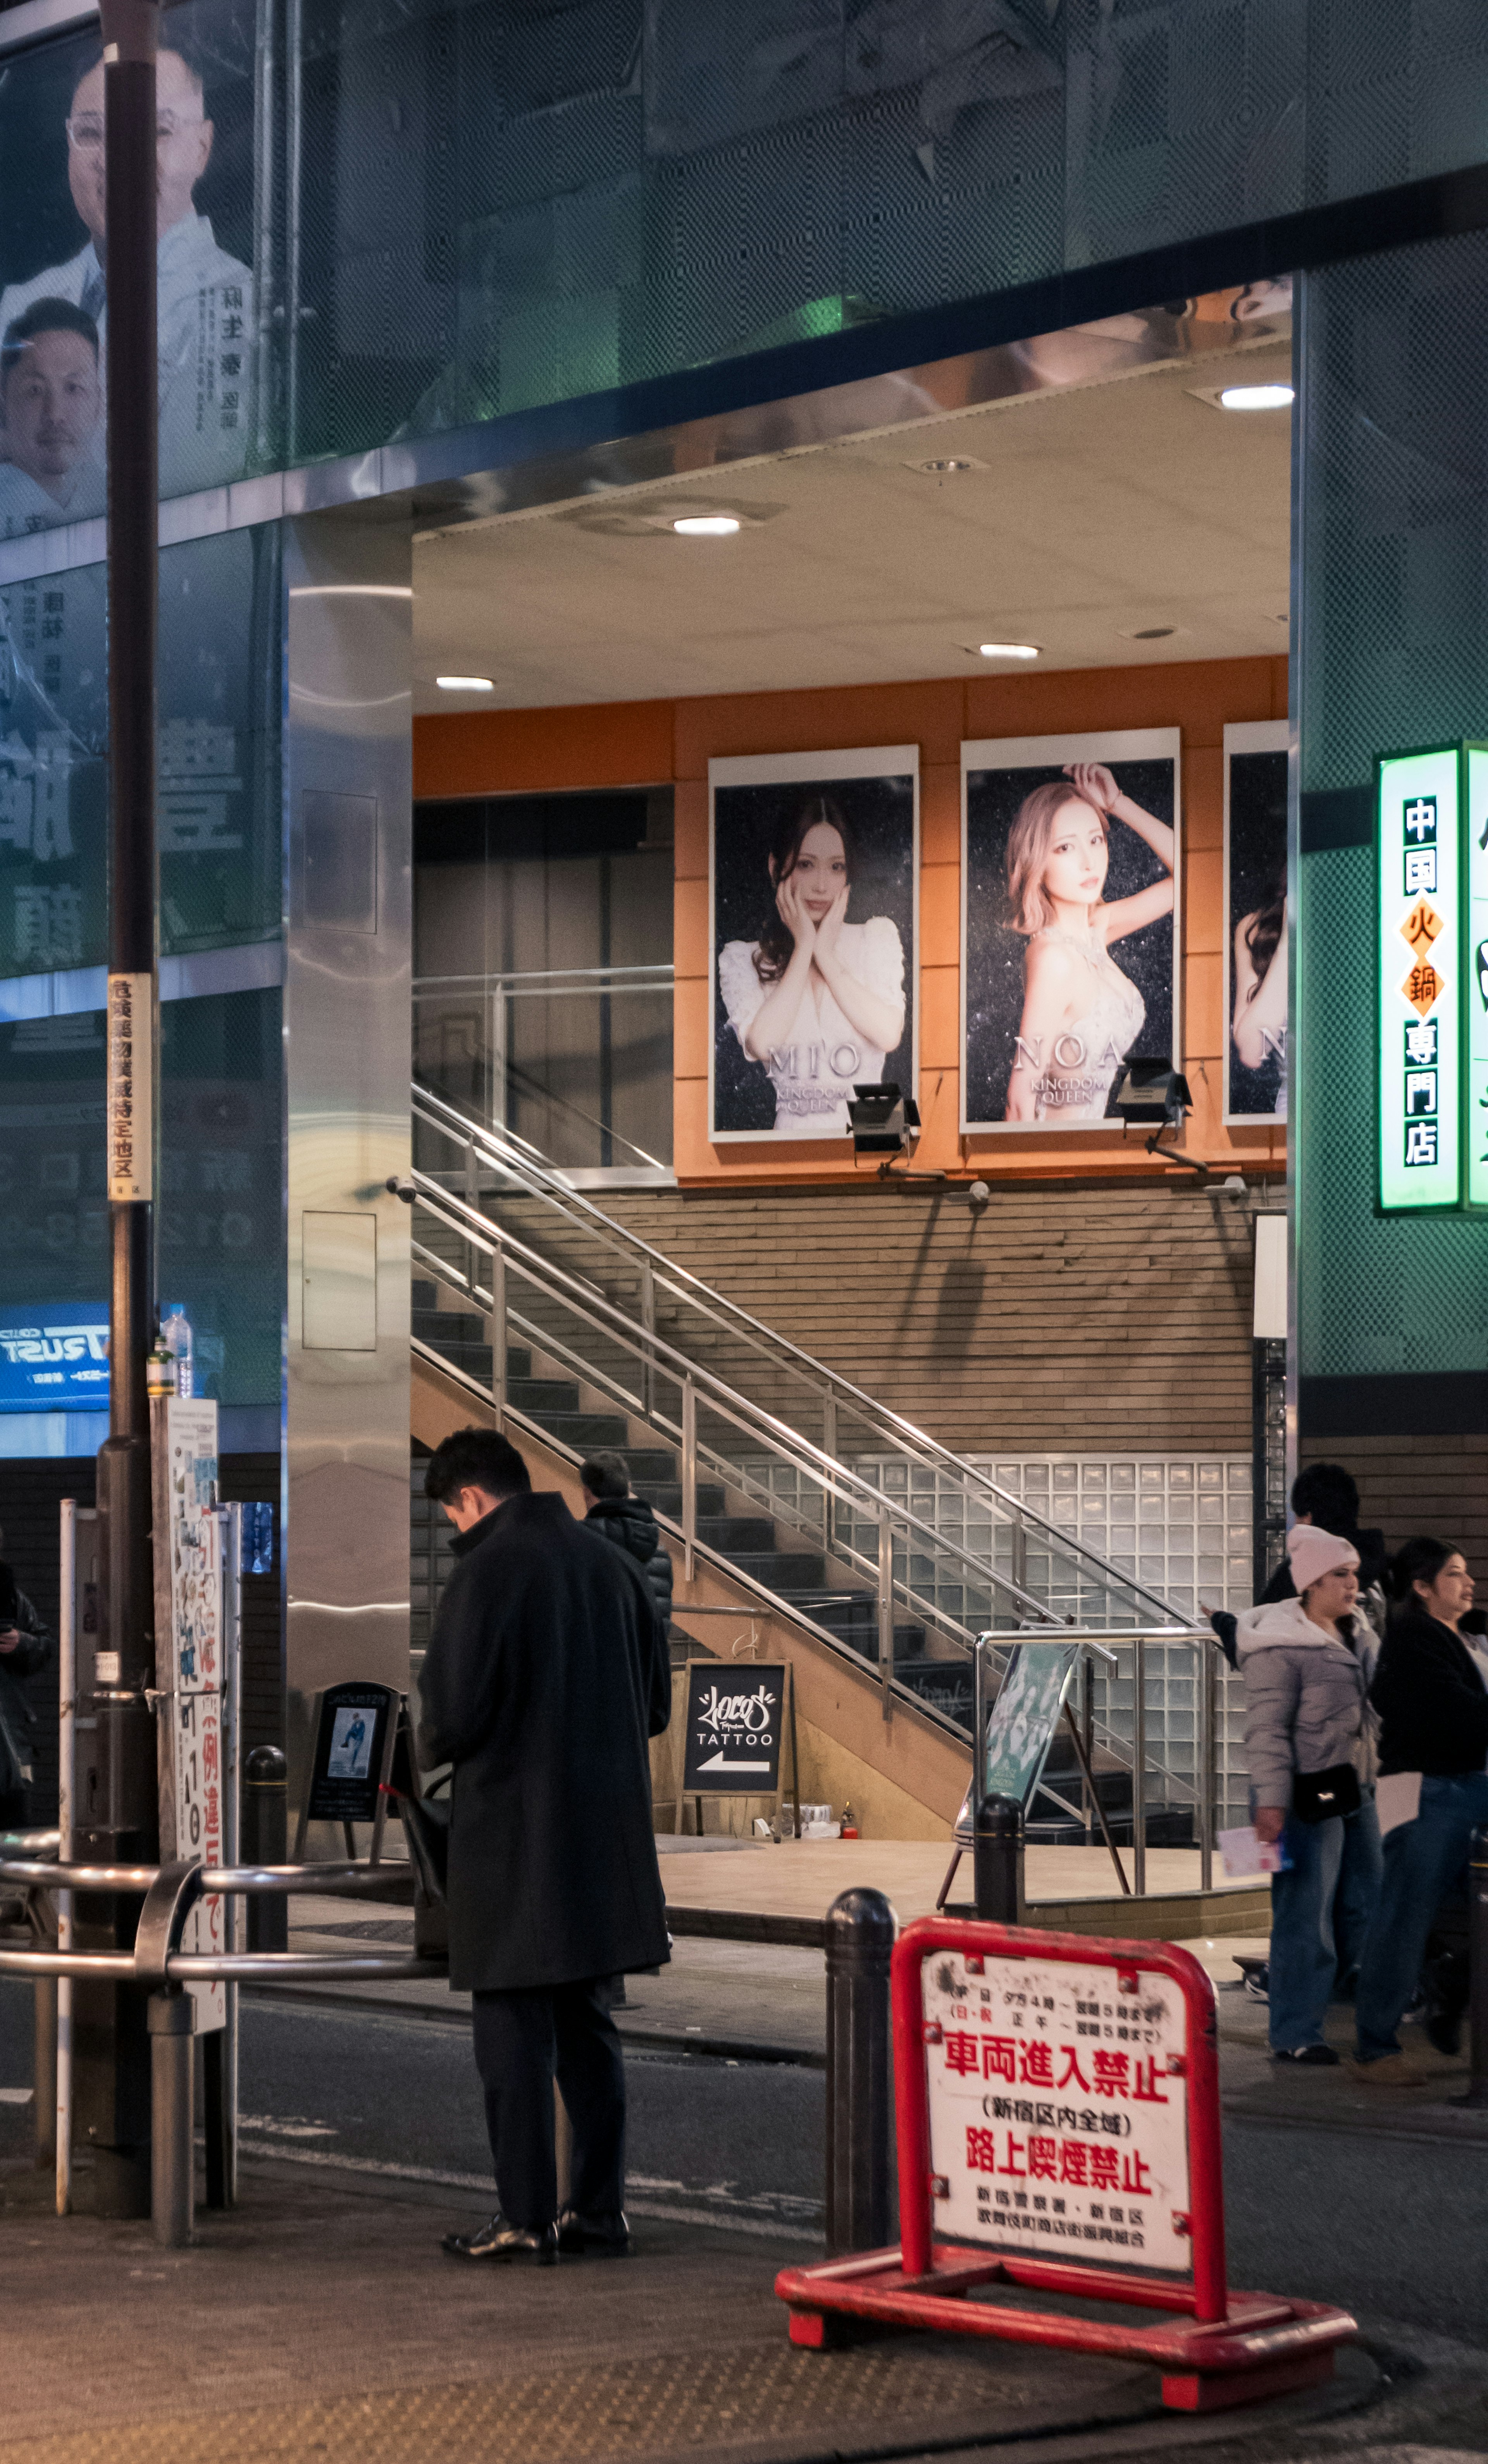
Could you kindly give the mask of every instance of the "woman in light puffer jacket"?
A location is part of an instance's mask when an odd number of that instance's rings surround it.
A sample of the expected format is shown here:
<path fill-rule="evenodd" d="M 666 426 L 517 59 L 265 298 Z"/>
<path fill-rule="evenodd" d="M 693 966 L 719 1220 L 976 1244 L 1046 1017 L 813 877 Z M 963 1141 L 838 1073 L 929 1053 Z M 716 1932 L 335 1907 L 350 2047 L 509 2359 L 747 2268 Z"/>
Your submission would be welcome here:
<path fill-rule="evenodd" d="M 1381 1847 L 1371 1790 L 1372 1761 L 1368 1694 L 1375 1654 L 1373 1631 L 1356 1611 L 1358 1553 L 1350 1544 L 1311 1525 L 1298 1525 L 1286 1544 L 1299 1597 L 1250 1610 L 1238 1618 L 1237 1658 L 1246 1694 L 1246 1748 L 1258 1836 L 1264 1841 L 1280 1840 L 1291 1864 L 1272 1879 L 1272 1928 L 1269 1968 L 1269 2038 L 1274 2058 L 1334 2065 L 1339 2057 L 1324 2039 L 1324 2019 L 1336 1984 L 1356 1967 L 1380 1883 Z M 1296 1806 L 1300 1776 L 1337 1773 L 1352 1810 L 1304 1821 Z"/>

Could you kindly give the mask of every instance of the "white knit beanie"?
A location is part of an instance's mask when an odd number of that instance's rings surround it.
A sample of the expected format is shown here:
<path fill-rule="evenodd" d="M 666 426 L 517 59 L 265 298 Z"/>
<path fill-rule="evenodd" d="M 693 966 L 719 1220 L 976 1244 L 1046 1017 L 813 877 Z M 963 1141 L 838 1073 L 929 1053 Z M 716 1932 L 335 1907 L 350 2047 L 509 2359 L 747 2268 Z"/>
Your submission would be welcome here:
<path fill-rule="evenodd" d="M 1358 1551 L 1347 1541 L 1311 1525 L 1298 1523 L 1287 1536 L 1287 1547 L 1293 1577 L 1299 1596 L 1330 1572 L 1357 1570 L 1360 1562 Z"/>

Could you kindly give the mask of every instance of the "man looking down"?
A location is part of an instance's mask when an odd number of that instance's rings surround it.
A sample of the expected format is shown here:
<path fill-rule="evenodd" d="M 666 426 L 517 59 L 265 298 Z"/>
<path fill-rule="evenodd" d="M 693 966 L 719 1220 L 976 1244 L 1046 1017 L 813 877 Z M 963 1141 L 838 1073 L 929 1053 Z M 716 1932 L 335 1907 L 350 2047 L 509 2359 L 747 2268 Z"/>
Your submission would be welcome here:
<path fill-rule="evenodd" d="M 448 1437 L 429 1459 L 424 1487 L 456 1528 L 457 1567 L 445 1592 L 421 1674 L 420 1760 L 425 1770 L 453 1764 L 448 1888 L 451 1989 L 472 1992 L 474 2053 L 482 2082 L 500 2208 L 479 2233 L 445 2236 L 444 2249 L 464 2260 L 550 2262 L 562 2251 L 624 2255 L 630 2241 L 623 2208 L 625 2095 L 623 2060 L 605 1990 L 608 1978 L 666 1962 L 669 1947 L 652 1828 L 647 1739 L 667 1727 L 672 1688 L 666 1631 L 639 1567 L 574 1517 L 558 1493 L 534 1494 L 521 1455 L 495 1432 L 470 1427 Z M 570 2205 L 558 2215 L 553 2084 L 556 2076 L 573 2128 Z"/>

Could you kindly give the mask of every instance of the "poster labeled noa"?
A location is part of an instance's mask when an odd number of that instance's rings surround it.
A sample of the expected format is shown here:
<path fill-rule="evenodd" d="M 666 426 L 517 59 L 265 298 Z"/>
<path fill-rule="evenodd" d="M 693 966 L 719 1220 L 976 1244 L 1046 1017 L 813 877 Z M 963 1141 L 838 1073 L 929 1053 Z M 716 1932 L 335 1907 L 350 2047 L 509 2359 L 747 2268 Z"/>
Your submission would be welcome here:
<path fill-rule="evenodd" d="M 710 763 L 712 1028 L 710 1067 L 710 1134 L 714 1140 L 845 1139 L 850 1133 L 847 1107 L 855 1086 L 894 1082 L 908 1095 L 916 1094 L 915 964 L 917 922 L 918 748 L 913 745 L 712 759 Z"/>
<path fill-rule="evenodd" d="M 1181 731 L 1166 729 L 962 743 L 962 1131 L 973 1133 L 1089 1130 L 1106 1123 L 1124 1060 L 1164 1056 L 1180 1066 L 1176 915 L 1179 884 Z"/>
<path fill-rule="evenodd" d="M 1286 1120 L 1288 1027 L 1287 868 L 1288 724 L 1285 719 L 1226 725 L 1224 732 L 1225 803 L 1224 820 L 1226 947 L 1225 1121 L 1231 1123 Z"/>

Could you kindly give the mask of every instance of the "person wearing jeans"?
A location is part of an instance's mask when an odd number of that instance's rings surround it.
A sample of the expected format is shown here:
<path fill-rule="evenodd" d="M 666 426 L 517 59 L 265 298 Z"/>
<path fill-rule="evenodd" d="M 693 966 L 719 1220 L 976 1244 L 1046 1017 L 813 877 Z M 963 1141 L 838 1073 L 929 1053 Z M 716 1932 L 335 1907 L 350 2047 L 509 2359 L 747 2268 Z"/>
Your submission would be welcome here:
<path fill-rule="evenodd" d="M 1246 1745 L 1258 1836 L 1264 1843 L 1281 1842 L 1289 1862 L 1272 1881 L 1268 2035 L 1275 2059 L 1333 2066 L 1339 2057 L 1324 2039 L 1324 2020 L 1337 1985 L 1360 1958 L 1380 1882 L 1380 1847 L 1373 1802 L 1363 1782 L 1368 1768 L 1367 1698 L 1372 1636 L 1355 1610 L 1359 1556 L 1350 1542 L 1313 1526 L 1299 1524 L 1287 1537 L 1297 1597 L 1246 1611 L 1237 1621 L 1236 1649 L 1246 1695 Z"/>
<path fill-rule="evenodd" d="M 1462 1628 L 1473 1605 L 1474 1584 L 1461 1552 L 1447 1543 L 1424 1537 L 1409 1541 L 1392 1561 L 1392 1588 L 1397 1601 L 1370 1690 L 1380 1721 L 1380 1814 L 1385 1835 L 1383 1885 L 1365 1948 L 1356 2000 L 1359 2077 L 1375 2086 L 1417 2085 L 1422 2075 L 1403 2055 L 1396 2032 L 1416 1992 L 1430 1934 L 1442 1903 L 1465 1894 L 1471 1833 L 1488 1817 L 1488 1661 Z"/>

